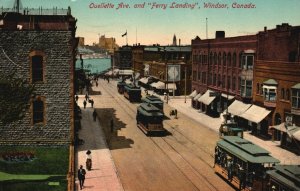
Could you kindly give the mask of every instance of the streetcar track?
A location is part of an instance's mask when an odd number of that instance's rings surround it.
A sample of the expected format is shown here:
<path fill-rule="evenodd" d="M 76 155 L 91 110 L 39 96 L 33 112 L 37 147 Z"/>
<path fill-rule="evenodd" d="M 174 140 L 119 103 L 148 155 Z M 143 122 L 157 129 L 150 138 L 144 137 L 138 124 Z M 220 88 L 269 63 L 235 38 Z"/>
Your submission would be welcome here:
<path fill-rule="evenodd" d="M 130 118 L 135 119 L 136 112 L 137 106 L 135 103 L 132 103 L 127 100 L 124 102 L 125 97 L 121 94 L 117 94 L 116 96 L 113 88 L 117 88 L 113 86 L 105 86 L 105 89 L 108 94 L 114 99 Z M 172 145 L 165 140 L 169 138 L 168 136 L 166 137 L 155 137 L 155 138 L 159 138 L 163 140 L 172 150 L 178 154 L 185 163 L 193 170 L 195 175 L 204 181 L 209 190 L 218 190 L 209 180 L 196 169 L 195 168 L 190 162 L 186 160 L 184 156 L 177 151 Z M 164 153 L 164 155 L 168 157 L 176 167 L 190 182 L 197 190 L 201 190 L 195 184 L 178 165 L 168 154 L 167 151 L 163 150 L 163 148 L 154 140 L 154 137 L 149 136 L 149 138 L 157 147 L 159 149 Z M 207 154 L 212 157 L 211 153 L 207 152 L 207 151 L 200 147 L 194 142 L 184 135 L 179 131 L 174 128 L 169 122 L 165 121 L 165 124 L 169 127 L 168 131 L 173 134 L 169 129 L 172 129 L 172 131 L 175 131 L 181 135 L 184 139 L 188 141 Z M 212 168 L 210 164 L 208 162 L 197 155 L 193 153 L 192 154 L 194 155 L 201 161 L 206 164 L 210 168 Z M 185 144 L 180 143 L 180 141 L 174 136 L 172 136 L 176 142 L 183 146 L 185 148 L 189 151 L 191 151 L 190 147 L 189 149 Z M 101 87 L 104 88 L 104 86 Z"/>

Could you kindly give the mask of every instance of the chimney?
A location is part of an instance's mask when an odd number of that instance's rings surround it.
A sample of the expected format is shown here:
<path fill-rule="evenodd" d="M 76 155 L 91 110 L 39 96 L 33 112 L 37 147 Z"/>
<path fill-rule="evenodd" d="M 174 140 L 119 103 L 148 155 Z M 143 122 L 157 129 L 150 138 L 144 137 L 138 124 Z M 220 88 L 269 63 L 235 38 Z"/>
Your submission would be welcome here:
<path fill-rule="evenodd" d="M 267 32 L 267 27 L 265 25 L 264 30 L 264 32 Z"/>
<path fill-rule="evenodd" d="M 215 35 L 216 33 L 215 38 L 217 39 L 221 38 L 225 38 L 225 31 L 216 31 Z"/>

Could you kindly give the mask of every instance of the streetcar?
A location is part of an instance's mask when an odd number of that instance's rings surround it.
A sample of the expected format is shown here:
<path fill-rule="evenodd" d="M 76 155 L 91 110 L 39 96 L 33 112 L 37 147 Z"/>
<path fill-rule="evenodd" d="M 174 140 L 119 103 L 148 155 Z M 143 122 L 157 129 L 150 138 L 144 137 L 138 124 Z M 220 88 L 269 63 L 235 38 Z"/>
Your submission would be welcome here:
<path fill-rule="evenodd" d="M 160 110 L 163 114 L 163 101 L 158 97 L 153 95 L 149 95 L 147 96 L 141 100 L 143 103 L 149 103 L 160 109 Z"/>
<path fill-rule="evenodd" d="M 269 177 L 269 184 L 268 182 L 269 187 L 268 191 L 299 191 L 300 189 L 300 165 L 276 165 L 273 170 L 268 171 L 267 173 Z"/>
<path fill-rule="evenodd" d="M 139 107 L 138 105 L 136 117 L 137 125 L 146 135 L 148 135 L 156 133 L 165 133 L 165 129 L 163 127 L 163 121 L 164 115 L 160 110 L 160 109 L 151 104 L 147 103 L 141 103 Z"/>
<path fill-rule="evenodd" d="M 123 80 L 121 82 L 120 80 L 117 84 L 117 88 L 119 93 L 122 94 L 124 93 L 124 87 L 126 84 Z"/>
<path fill-rule="evenodd" d="M 140 102 L 141 100 L 141 91 L 140 87 L 135 86 L 131 84 L 127 84 L 125 85 L 124 86 L 124 93 L 123 91 L 124 97 L 125 97 L 131 102 Z"/>
<path fill-rule="evenodd" d="M 227 136 L 240 136 L 238 137 L 243 138 L 243 129 L 238 127 L 237 124 L 238 123 L 232 122 L 225 122 L 227 123 L 223 123 L 220 125 L 219 132 L 220 137 Z"/>
<path fill-rule="evenodd" d="M 266 176 L 266 172 L 272 169 L 274 165 L 280 162 L 280 161 L 272 157 L 269 152 L 247 140 L 241 138 L 237 136 L 225 136 L 220 140 L 218 141 L 215 149 L 214 166 L 215 172 L 225 179 L 230 183 L 236 188 L 243 191 L 251 191 L 249 190 L 263 191 L 268 190 L 268 182 Z"/>

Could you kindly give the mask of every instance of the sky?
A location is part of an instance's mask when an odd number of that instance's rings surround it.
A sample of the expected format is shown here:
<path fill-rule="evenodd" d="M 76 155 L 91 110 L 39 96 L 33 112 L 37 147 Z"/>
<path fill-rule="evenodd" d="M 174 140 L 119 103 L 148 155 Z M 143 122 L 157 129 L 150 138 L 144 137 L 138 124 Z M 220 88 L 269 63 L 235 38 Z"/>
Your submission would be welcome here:
<path fill-rule="evenodd" d="M 275 28 L 277 24 L 288 23 L 293 26 L 300 26 L 300 0 L 53 0 L 49 1 L 43 0 L 20 0 L 23 7 L 34 8 L 42 7 L 46 9 L 56 7 L 66 9 L 69 5 L 72 11 L 72 15 L 77 19 L 77 27 L 76 36 L 84 37 L 86 44 L 98 43 L 99 36 L 114 37 L 119 45 L 126 45 L 126 36 L 121 36 L 127 31 L 128 45 L 139 43 L 145 45 L 157 44 L 164 45 L 172 44 L 173 36 L 175 33 L 177 40 L 181 38 L 181 44 L 186 45 L 191 44 L 191 40 L 198 36 L 202 39 L 214 38 L 216 30 L 224 30 L 226 37 L 239 36 L 255 34 L 259 31 L 263 30 L 265 26 L 269 29 Z M 8 8 L 13 7 L 15 0 L 0 0 L 0 7 Z M 220 4 L 228 5 L 224 8 L 204 8 L 205 3 Z M 195 5 L 195 8 L 171 8 L 173 3 L 177 5 L 184 4 Z M 251 3 L 254 7 L 252 8 L 232 8 L 235 3 L 243 5 Z M 102 4 L 113 4 L 114 8 L 90 8 Z M 118 8 L 119 3 L 128 4 L 128 8 Z M 135 5 L 144 5 L 144 8 L 135 8 Z M 160 4 L 167 4 L 166 9 Z M 157 5 L 157 8 L 152 8 L 153 5 Z"/>

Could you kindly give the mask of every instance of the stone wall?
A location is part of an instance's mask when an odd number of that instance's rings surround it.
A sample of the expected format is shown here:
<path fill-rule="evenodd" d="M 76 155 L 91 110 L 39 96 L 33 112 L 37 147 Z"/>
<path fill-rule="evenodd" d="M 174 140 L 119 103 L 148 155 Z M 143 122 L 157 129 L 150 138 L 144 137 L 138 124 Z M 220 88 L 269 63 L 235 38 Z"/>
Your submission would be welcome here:
<path fill-rule="evenodd" d="M 6 144 L 13 145 L 24 145 L 28 144 L 47 145 L 64 145 L 70 143 L 70 129 L 72 124 L 73 98 L 73 80 L 72 82 L 73 68 L 72 66 L 73 62 L 72 31 L 0 31 L 0 72 L 16 71 L 16 75 L 30 81 L 30 65 L 29 54 L 33 51 L 42 51 L 45 55 L 44 69 L 45 81 L 35 85 L 35 94 L 45 98 L 45 124 L 33 125 L 31 122 L 32 118 L 30 109 L 26 111 L 26 115 L 24 119 L 7 125 L 0 124 L 0 145 Z"/>

